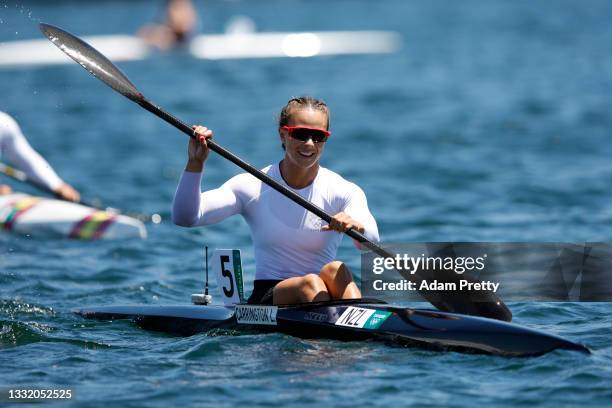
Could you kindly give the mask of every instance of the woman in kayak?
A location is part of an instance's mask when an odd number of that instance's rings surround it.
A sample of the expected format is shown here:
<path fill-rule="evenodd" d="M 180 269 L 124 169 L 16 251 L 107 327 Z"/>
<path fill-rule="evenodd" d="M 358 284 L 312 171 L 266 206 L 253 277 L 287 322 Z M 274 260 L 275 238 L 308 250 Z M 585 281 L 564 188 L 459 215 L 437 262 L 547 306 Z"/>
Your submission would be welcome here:
<path fill-rule="evenodd" d="M 7 114 L 0 111 L 0 157 L 27 174 L 34 182 L 46 187 L 56 195 L 64 200 L 78 202 L 80 199 L 80 195 L 73 187 L 63 182 L 57 175 L 47 161 L 36 152 L 29 144 L 15 120 Z M 0 184 L 0 195 L 9 194 L 12 190 L 8 185 Z"/>
<path fill-rule="evenodd" d="M 285 156 L 280 163 L 268 166 L 261 170 L 271 177 L 334 216 L 328 226 L 319 218 L 248 173 L 240 174 L 230 179 L 219 188 L 201 193 L 200 187 L 205 162 L 209 152 L 206 141 L 213 136 L 213 131 L 202 126 L 193 126 L 197 138 L 189 140 L 188 161 L 179 183 L 174 199 L 172 217 L 175 224 L 188 227 L 215 224 L 232 215 L 241 214 L 249 225 L 254 245 L 256 268 L 254 289 L 248 303 L 267 304 L 287 304 L 340 299 L 360 298 L 361 294 L 347 265 L 334 259 L 344 231 L 352 228 L 362 233 L 372 241 L 379 241 L 376 223 L 368 208 L 365 195 L 359 187 L 319 164 L 329 135 L 329 112 L 326 103 L 310 97 L 292 98 L 281 111 L 278 130 Z"/>

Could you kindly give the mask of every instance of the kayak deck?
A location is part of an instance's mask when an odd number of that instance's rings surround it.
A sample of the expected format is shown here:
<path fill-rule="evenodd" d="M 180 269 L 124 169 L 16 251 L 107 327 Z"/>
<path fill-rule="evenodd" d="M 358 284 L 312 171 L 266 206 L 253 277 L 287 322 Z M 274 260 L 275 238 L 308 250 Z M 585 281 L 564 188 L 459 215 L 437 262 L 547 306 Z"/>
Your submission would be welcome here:
<path fill-rule="evenodd" d="M 395 306 L 371 299 L 350 300 L 274 306 L 254 305 L 236 305 L 236 309 L 220 306 L 203 306 L 195 305 L 173 306 L 142 305 L 126 306 L 107 306 L 83 308 L 73 311 L 85 318 L 103 320 L 131 320 L 144 329 L 179 335 L 191 335 L 220 329 L 243 332 L 278 332 L 302 338 L 324 338 L 348 341 L 359 340 L 381 340 L 397 344 L 437 350 L 448 350 L 509 356 L 538 356 L 558 349 L 573 350 L 589 353 L 589 349 L 584 346 L 544 332 L 497 320 L 429 310 L 414 309 Z"/>

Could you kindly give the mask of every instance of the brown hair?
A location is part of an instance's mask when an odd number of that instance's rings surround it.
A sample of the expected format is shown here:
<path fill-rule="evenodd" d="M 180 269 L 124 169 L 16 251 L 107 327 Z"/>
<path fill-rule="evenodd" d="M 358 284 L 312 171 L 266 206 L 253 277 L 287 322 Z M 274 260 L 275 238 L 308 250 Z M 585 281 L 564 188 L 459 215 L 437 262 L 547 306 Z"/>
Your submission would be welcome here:
<path fill-rule="evenodd" d="M 327 118 L 327 130 L 329 130 L 330 122 L 330 117 L 329 110 L 325 102 L 319 99 L 314 98 L 309 96 L 303 96 L 299 97 L 294 97 L 288 101 L 286 105 L 282 108 L 279 119 L 279 127 L 287 125 L 292 111 L 294 109 L 304 109 L 308 108 L 320 111 L 326 114 Z"/>

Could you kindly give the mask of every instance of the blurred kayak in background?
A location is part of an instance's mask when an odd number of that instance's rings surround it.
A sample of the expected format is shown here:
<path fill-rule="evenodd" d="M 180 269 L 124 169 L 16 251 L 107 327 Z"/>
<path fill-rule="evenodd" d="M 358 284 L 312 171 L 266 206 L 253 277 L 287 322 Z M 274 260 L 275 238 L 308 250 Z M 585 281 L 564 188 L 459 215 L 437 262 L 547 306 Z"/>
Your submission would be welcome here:
<path fill-rule="evenodd" d="M 146 228 L 142 222 L 134 218 L 107 211 L 103 211 L 75 203 L 18 193 L 0 196 L 0 229 L 24 235 L 29 235 L 37 237 L 61 237 L 84 240 L 146 238 Z"/>
<path fill-rule="evenodd" d="M 236 32 L 214 35 L 196 35 L 187 45 L 190 54 L 195 58 L 215 60 L 220 59 L 260 58 L 311 57 L 327 55 L 393 53 L 401 46 L 401 38 L 397 33 L 385 31 L 320 31 L 318 32 Z M 47 40 L 42 39 L 23 40 L 0 43 L 0 67 L 38 65 L 71 64 L 69 60 Z M 117 35 L 85 36 L 81 38 L 113 61 L 131 61 L 142 60 L 157 50 L 138 37 L 124 34 Z"/>

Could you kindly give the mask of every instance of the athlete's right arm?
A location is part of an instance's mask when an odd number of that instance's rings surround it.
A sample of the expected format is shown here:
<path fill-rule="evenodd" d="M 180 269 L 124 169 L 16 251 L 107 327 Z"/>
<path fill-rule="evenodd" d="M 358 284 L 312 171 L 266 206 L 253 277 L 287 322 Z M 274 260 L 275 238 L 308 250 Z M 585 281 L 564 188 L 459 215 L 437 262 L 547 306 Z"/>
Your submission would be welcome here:
<path fill-rule="evenodd" d="M 212 131 L 202 126 L 194 126 L 196 139 L 190 139 L 188 151 L 189 160 L 179 182 L 174 198 L 172 212 L 172 219 L 175 224 L 188 227 L 215 224 L 232 215 L 240 213 L 242 209 L 242 202 L 239 190 L 240 183 L 233 182 L 237 177 L 231 179 L 219 188 L 201 193 L 200 187 L 203 173 L 204 163 L 208 155 L 208 148 L 205 141 L 212 137 Z"/>
<path fill-rule="evenodd" d="M 172 221 L 177 225 L 188 227 L 215 224 L 232 215 L 241 213 L 243 207 L 240 195 L 233 187 L 237 184 L 232 181 L 236 178 L 231 179 L 219 188 L 201 193 L 200 189 L 202 173 L 196 173 L 185 171 L 182 175 L 174 197 L 172 212 Z"/>

